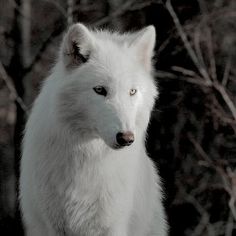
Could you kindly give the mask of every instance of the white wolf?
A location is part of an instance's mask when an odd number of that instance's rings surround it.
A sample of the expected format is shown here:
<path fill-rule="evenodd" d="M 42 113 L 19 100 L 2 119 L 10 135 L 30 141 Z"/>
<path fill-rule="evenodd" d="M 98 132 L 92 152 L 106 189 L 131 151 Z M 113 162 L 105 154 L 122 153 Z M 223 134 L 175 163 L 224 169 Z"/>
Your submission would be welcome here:
<path fill-rule="evenodd" d="M 64 38 L 60 51 L 58 60 L 51 74 L 44 83 L 41 92 L 36 100 L 27 124 L 23 144 L 23 154 L 21 162 L 20 195 L 20 202 L 25 226 L 28 236 L 126 236 L 167 236 L 167 226 L 162 204 L 162 193 L 158 175 L 151 160 L 147 156 L 145 149 L 145 141 L 146 131 L 157 90 L 152 77 L 152 56 L 155 43 L 155 30 L 153 26 L 149 26 L 138 32 L 123 35 L 106 31 L 92 31 L 82 24 L 78 23 L 70 27 Z"/>

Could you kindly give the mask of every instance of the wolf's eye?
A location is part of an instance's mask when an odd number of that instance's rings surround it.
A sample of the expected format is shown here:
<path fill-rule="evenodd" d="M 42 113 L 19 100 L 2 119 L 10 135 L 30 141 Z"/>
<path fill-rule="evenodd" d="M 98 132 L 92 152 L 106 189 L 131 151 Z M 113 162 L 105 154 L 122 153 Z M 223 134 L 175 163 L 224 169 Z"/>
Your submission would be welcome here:
<path fill-rule="evenodd" d="M 130 96 L 132 96 L 136 94 L 137 90 L 135 89 L 130 89 L 130 93 L 129 91 Z"/>
<path fill-rule="evenodd" d="M 105 88 L 101 86 L 97 86 L 93 88 L 93 89 L 96 93 L 100 95 L 105 96 L 107 95 L 107 92 Z"/>

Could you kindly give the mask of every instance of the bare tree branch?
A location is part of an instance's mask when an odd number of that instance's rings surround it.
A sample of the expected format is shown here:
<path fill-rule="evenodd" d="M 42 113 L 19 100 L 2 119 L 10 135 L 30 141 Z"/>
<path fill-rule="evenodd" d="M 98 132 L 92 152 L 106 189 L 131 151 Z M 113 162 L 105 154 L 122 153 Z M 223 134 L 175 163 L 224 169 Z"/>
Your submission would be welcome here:
<path fill-rule="evenodd" d="M 135 0 L 129 0 L 127 1 L 123 4 L 115 11 L 111 14 L 99 20 L 97 20 L 91 24 L 94 26 L 99 26 L 104 24 L 108 22 L 114 18 L 119 16 L 125 13 L 125 11 L 131 7 L 135 2 Z"/>
<path fill-rule="evenodd" d="M 208 36 L 209 40 L 208 41 L 209 57 L 211 68 L 211 78 L 208 74 L 206 70 L 200 61 L 198 57 L 192 48 L 190 43 L 187 38 L 187 36 L 183 29 L 182 25 L 181 25 L 177 16 L 171 4 L 170 0 L 167 0 L 166 5 L 167 8 L 169 12 L 172 17 L 178 32 L 190 57 L 197 68 L 199 72 L 203 77 L 205 79 L 206 83 L 205 85 L 213 86 L 221 95 L 226 104 L 230 111 L 234 119 L 236 120 L 236 109 L 235 105 L 228 94 L 225 87 L 217 82 L 216 68 L 213 50 L 211 33 L 208 28 Z M 228 76 L 228 69 L 227 67 L 225 72 L 223 81 L 226 81 Z M 189 82 L 194 83 L 192 79 L 187 78 L 186 81 Z M 200 46 L 196 46 L 198 49 L 201 58 L 201 53 Z M 195 44 L 199 45 L 199 38 L 195 43 Z M 203 83 L 195 82 L 199 84 Z M 212 76 L 213 82 L 211 79 Z"/>
<path fill-rule="evenodd" d="M 59 19 L 55 24 L 55 26 L 53 30 L 42 44 L 40 48 L 31 62 L 24 70 L 24 76 L 30 72 L 31 72 L 33 68 L 41 59 L 44 53 L 47 49 L 50 44 L 55 38 L 56 37 L 60 35 L 63 31 L 65 27 L 64 28 L 64 23 L 63 25 Z"/>
<path fill-rule="evenodd" d="M 23 66 L 28 65 L 31 58 L 30 48 L 31 30 L 31 20 L 29 20 L 31 17 L 31 5 L 30 0 L 24 0 L 22 3 L 22 9 L 23 15 L 21 20 L 22 38 L 22 48 Z"/>
<path fill-rule="evenodd" d="M 67 0 L 67 22 L 68 26 L 72 25 L 74 21 L 73 18 L 73 14 L 74 0 Z"/>
<path fill-rule="evenodd" d="M 233 216 L 235 221 L 236 221 L 236 205 L 235 207 L 236 199 L 236 175 L 232 170 L 228 168 L 226 173 L 222 167 L 221 167 L 215 164 L 206 153 L 201 146 L 193 137 L 190 133 L 189 136 L 188 134 L 189 139 L 196 149 L 197 151 L 200 155 L 209 165 L 212 168 L 218 173 L 221 178 L 224 188 L 229 195 L 230 196 L 229 203 L 229 208 Z"/>
<path fill-rule="evenodd" d="M 230 55 L 227 60 L 226 63 L 223 77 L 222 81 L 222 85 L 225 87 L 226 86 L 229 79 L 230 72 L 231 68 L 231 55 Z"/>
<path fill-rule="evenodd" d="M 157 70 L 155 73 L 155 75 L 157 78 L 172 79 L 185 81 L 185 82 L 201 86 L 201 88 L 205 88 L 210 87 L 209 82 L 208 84 L 205 80 L 199 79 L 197 79 L 193 77 L 187 76 L 178 76 L 175 74 L 171 72 L 161 71 L 162 70 Z"/>
<path fill-rule="evenodd" d="M 182 26 L 171 4 L 171 0 L 167 0 L 166 5 L 167 8 L 175 24 L 177 30 L 182 40 L 187 51 L 194 64 L 200 73 L 206 81 L 208 83 L 209 83 L 211 86 L 212 82 L 206 70 L 200 62 L 189 41 L 187 38 L 187 36 L 184 31 Z"/>
<path fill-rule="evenodd" d="M 234 227 L 233 217 L 232 216 L 230 211 L 229 216 L 225 229 L 225 236 L 231 236 L 234 234 L 232 234 Z"/>
<path fill-rule="evenodd" d="M 216 81 L 217 80 L 216 65 L 214 52 L 213 43 L 212 34 L 211 30 L 207 25 L 206 29 L 207 33 L 206 32 L 207 36 L 207 42 L 209 54 L 208 58 L 209 58 L 210 65 L 210 69 L 211 79 L 212 77 L 213 81 Z"/>
<path fill-rule="evenodd" d="M 236 120 L 236 108 L 233 102 L 229 96 L 226 90 L 226 88 L 216 81 L 213 84 L 214 88 L 219 92 L 227 105 L 231 113 L 235 120 Z"/>
<path fill-rule="evenodd" d="M 216 234 L 216 233 L 211 223 L 210 222 L 210 218 L 208 213 L 196 198 L 191 193 L 187 193 L 183 184 L 178 181 L 177 181 L 183 199 L 187 202 L 191 203 L 196 210 L 197 210 L 201 217 L 201 219 L 191 234 L 191 235 L 196 236 L 202 236 L 205 229 L 207 230 L 209 236 L 215 236 Z"/>
<path fill-rule="evenodd" d="M 27 107 L 24 103 L 22 99 L 22 98 L 19 97 L 13 83 L 11 79 L 7 74 L 5 69 L 1 62 L 0 63 L 0 76 L 5 83 L 7 87 L 10 92 L 10 94 L 14 101 L 16 101 L 22 109 L 23 110 L 27 113 L 28 113 L 28 111 Z"/>
<path fill-rule="evenodd" d="M 62 7 L 58 1 L 52 0 L 43 0 L 50 3 L 54 5 L 56 8 L 61 14 L 66 20 L 67 18 L 67 14 L 66 10 Z"/>

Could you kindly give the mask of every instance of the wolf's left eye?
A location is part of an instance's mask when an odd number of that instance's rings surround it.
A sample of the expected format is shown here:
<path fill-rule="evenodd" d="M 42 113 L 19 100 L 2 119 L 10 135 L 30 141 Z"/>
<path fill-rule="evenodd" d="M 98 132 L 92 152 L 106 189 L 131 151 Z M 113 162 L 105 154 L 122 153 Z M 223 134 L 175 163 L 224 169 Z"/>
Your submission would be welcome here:
<path fill-rule="evenodd" d="M 93 88 L 93 89 L 96 93 L 100 95 L 105 96 L 107 95 L 107 92 L 105 88 L 101 86 L 97 86 Z"/>
<path fill-rule="evenodd" d="M 137 90 L 135 89 L 130 89 L 130 93 L 129 91 L 130 96 L 132 96 L 136 94 Z"/>

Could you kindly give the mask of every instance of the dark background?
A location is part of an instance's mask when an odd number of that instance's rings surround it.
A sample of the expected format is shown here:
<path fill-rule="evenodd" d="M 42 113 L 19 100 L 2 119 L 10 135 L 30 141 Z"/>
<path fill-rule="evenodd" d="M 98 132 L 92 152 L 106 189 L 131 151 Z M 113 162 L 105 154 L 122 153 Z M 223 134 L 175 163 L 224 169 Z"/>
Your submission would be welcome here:
<path fill-rule="evenodd" d="M 33 101 L 39 90 L 40 84 L 52 68 L 64 30 L 74 22 L 80 21 L 92 27 L 104 27 L 122 31 L 139 29 L 152 23 L 156 28 L 157 38 L 155 64 L 156 71 L 155 78 L 159 85 L 160 97 L 156 104 L 148 131 L 147 149 L 149 154 L 158 166 L 166 194 L 165 205 L 168 216 L 171 236 L 224 236 L 232 236 L 236 234 L 236 93 L 236 0 L 174 0 L 170 1 L 152 0 L 103 0 L 99 1 L 85 0 L 43 0 L 39 1 L 27 0 L 0 0 L 0 235 L 23 235 L 17 201 L 17 184 L 19 173 L 20 145 L 23 127 Z"/>

